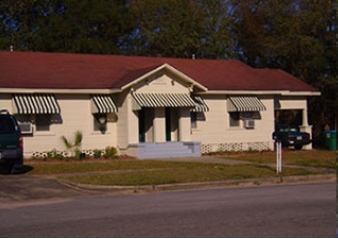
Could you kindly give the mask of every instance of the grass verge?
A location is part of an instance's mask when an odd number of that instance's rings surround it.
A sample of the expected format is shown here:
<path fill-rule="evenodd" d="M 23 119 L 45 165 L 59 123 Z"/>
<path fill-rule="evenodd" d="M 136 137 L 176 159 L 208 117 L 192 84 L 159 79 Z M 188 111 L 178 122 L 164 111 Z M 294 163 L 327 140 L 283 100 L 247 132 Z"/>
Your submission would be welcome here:
<path fill-rule="evenodd" d="M 335 151 L 319 150 L 293 150 L 283 149 L 282 156 L 283 165 L 288 165 L 303 166 L 325 168 L 336 169 L 336 160 L 337 154 Z M 225 153 L 220 156 L 227 159 L 242 160 L 254 163 L 272 164 L 276 163 L 276 152 L 270 151 L 266 152 L 258 152 L 229 154 Z"/>
<path fill-rule="evenodd" d="M 218 181 L 236 179 L 264 178 L 273 177 L 277 177 L 275 169 L 266 166 L 252 165 L 231 165 L 233 166 L 218 164 L 202 164 L 198 167 L 193 167 L 172 169 L 168 169 L 148 171 L 142 171 L 122 173 L 93 174 L 77 176 L 61 176 L 60 179 L 66 180 L 81 184 L 100 185 L 132 186 L 143 185 L 155 185 L 181 183 L 204 182 Z M 302 168 L 285 168 L 283 171 L 283 176 L 316 174 L 315 173 Z"/>
<path fill-rule="evenodd" d="M 255 153 L 251 152 L 226 154 L 218 155 L 227 159 L 242 160 L 251 162 L 250 164 L 236 165 L 230 165 L 211 163 L 187 162 L 181 162 L 154 160 L 137 160 L 125 159 L 103 160 L 86 160 L 80 161 L 76 160 L 60 161 L 35 161 L 26 160 L 27 168 L 31 168 L 25 172 L 29 175 L 55 175 L 59 178 L 77 183 L 96 185 L 113 185 L 122 186 L 155 185 L 181 183 L 201 182 L 220 181 L 224 180 L 264 178 L 273 177 L 317 174 L 318 171 L 302 168 L 300 166 L 320 167 L 336 169 L 336 152 L 315 150 L 307 151 L 303 151 L 283 150 L 283 171 L 282 175 L 277 175 L 275 170 L 276 152 L 267 152 Z M 288 165 L 292 165 L 296 167 L 284 167 Z M 272 166 L 266 166 L 261 164 L 266 164 Z"/>
<path fill-rule="evenodd" d="M 94 160 L 90 161 L 75 161 L 51 162 L 33 162 L 29 163 L 29 166 L 34 169 L 27 173 L 29 175 L 56 174 L 78 173 L 91 172 L 117 171 L 124 170 L 137 170 L 160 169 L 164 169 L 187 168 L 197 167 L 203 165 L 203 163 L 177 162 L 173 162 L 150 160 L 115 160 L 97 161 Z"/>

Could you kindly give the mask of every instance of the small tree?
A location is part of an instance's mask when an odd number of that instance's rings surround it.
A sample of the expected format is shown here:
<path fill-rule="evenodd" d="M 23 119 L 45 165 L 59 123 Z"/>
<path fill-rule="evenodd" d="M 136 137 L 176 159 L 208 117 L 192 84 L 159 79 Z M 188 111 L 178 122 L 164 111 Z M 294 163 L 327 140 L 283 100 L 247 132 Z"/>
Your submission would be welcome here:
<path fill-rule="evenodd" d="M 73 142 L 67 139 L 65 136 L 61 136 L 61 139 L 63 142 L 68 151 L 72 152 L 71 153 L 71 156 L 76 158 L 80 158 L 81 151 L 80 149 L 82 141 L 83 136 L 81 131 L 76 131 L 74 134 L 74 140 Z"/>

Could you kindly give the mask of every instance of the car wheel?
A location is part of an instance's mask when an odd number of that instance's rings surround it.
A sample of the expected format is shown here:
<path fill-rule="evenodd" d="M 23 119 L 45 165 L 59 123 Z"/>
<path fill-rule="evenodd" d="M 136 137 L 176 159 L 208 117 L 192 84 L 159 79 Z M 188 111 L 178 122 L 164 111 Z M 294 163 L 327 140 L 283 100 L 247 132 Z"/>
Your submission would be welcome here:
<path fill-rule="evenodd" d="M 302 145 L 294 145 L 294 148 L 297 150 L 301 150 L 302 149 Z"/>
<path fill-rule="evenodd" d="M 6 174 L 14 174 L 15 169 L 14 166 L 13 162 L 6 162 L 5 164 L 4 162 L 3 169 L 4 169 L 3 173 Z"/>

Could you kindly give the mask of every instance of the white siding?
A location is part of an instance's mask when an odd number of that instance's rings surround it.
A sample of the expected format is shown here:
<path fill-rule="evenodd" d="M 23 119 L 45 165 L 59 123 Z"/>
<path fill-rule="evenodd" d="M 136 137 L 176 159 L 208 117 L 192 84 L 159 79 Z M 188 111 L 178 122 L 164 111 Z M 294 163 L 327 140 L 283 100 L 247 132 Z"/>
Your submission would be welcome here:
<path fill-rule="evenodd" d="M 36 153 L 48 152 L 54 149 L 61 151 L 65 151 L 66 149 L 61 139 L 61 136 L 65 136 L 68 140 L 73 140 L 75 131 L 81 131 L 83 135 L 82 145 L 81 149 L 84 151 L 88 150 L 89 151 L 96 148 L 103 149 L 107 146 L 116 146 L 117 140 L 116 115 L 108 114 L 107 131 L 103 134 L 99 131 L 94 131 L 94 119 L 90 109 L 90 104 L 91 100 L 90 95 L 72 95 L 65 94 L 61 95 L 55 95 L 58 103 L 61 109 L 61 115 L 51 115 L 50 131 L 36 131 L 36 126 L 34 121 L 35 117 L 34 115 L 29 116 L 17 115 L 18 119 L 24 118 L 33 120 L 34 131 L 33 136 L 28 135 L 24 136 L 24 153 L 26 157 L 29 157 Z M 13 106 L 11 95 L 0 94 L 0 102 L 1 108 L 5 108 L 12 112 L 14 105 Z"/>
<path fill-rule="evenodd" d="M 237 144 L 243 144 L 242 149 L 246 150 L 250 148 L 249 143 L 265 143 L 269 148 L 273 148 L 272 133 L 274 130 L 274 112 L 273 97 L 260 98 L 267 109 L 266 111 L 260 111 L 261 119 L 255 119 L 255 125 L 254 129 L 247 129 L 243 127 L 243 120 L 240 120 L 240 127 L 230 127 L 229 118 L 229 114 L 227 110 L 226 97 L 225 95 L 210 95 L 208 96 L 202 96 L 209 108 L 209 112 L 205 112 L 205 121 L 197 120 L 197 128 L 192 129 L 192 141 L 200 141 L 202 145 L 208 144 L 213 145 L 214 150 L 218 150 L 219 145 L 228 143 Z"/>
<path fill-rule="evenodd" d="M 14 107 L 12 100 L 12 95 L 10 94 L 0 94 L 0 110 L 4 110 L 4 109 L 8 110 L 11 113 L 15 112 L 14 111 L 13 107 Z"/>
<path fill-rule="evenodd" d="M 130 110 L 128 107 L 128 102 L 127 97 L 130 97 L 127 91 L 119 95 L 118 100 L 118 106 L 119 110 L 118 113 L 117 132 L 117 145 L 121 148 L 126 148 L 128 145 L 128 115 Z"/>

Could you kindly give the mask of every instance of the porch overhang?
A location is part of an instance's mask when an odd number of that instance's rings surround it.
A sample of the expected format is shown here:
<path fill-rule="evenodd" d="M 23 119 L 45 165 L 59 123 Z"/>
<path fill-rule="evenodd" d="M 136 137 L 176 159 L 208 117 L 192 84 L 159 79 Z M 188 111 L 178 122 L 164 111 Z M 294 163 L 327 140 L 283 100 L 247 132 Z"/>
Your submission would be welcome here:
<path fill-rule="evenodd" d="M 194 112 L 205 112 L 210 110 L 204 101 L 200 96 L 190 96 L 189 94 L 181 93 L 138 93 L 132 92 L 133 102 L 133 110 L 141 110 L 142 107 L 150 108 L 163 107 L 185 107 L 192 108 L 191 110 Z"/>
<path fill-rule="evenodd" d="M 132 92 L 132 96 L 134 100 L 133 109 L 134 110 L 139 110 L 143 107 L 147 108 L 166 107 L 186 107 L 191 108 L 195 107 L 195 103 L 193 99 L 187 94 L 183 93 L 138 93 Z"/>

